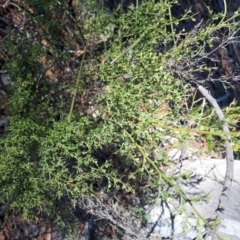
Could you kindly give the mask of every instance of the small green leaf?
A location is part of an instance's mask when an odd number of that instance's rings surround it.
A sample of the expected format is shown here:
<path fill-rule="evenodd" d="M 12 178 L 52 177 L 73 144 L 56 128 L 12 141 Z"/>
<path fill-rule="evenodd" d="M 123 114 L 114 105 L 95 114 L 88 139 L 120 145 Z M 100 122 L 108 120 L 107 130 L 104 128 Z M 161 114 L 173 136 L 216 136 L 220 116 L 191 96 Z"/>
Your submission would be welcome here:
<path fill-rule="evenodd" d="M 219 236 L 219 239 L 222 240 L 231 240 L 231 238 L 226 236 Z"/>
<path fill-rule="evenodd" d="M 199 226 L 201 227 L 205 225 L 205 223 L 203 219 L 202 218 L 198 218 L 196 223 L 198 227 Z"/>
<path fill-rule="evenodd" d="M 215 222 L 216 226 L 217 225 L 221 223 L 221 218 L 217 217 L 214 222 Z"/>

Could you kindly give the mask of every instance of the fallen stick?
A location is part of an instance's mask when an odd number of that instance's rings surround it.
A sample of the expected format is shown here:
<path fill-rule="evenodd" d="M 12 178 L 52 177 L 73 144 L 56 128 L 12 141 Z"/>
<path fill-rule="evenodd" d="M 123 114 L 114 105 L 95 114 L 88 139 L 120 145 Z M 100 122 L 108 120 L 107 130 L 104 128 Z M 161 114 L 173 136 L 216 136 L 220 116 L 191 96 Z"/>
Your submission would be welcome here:
<path fill-rule="evenodd" d="M 231 190 L 232 182 L 234 179 L 234 161 L 233 150 L 230 143 L 231 138 L 230 135 L 226 135 L 225 145 L 226 151 L 226 172 L 223 187 L 221 194 L 219 198 L 219 203 L 216 210 L 217 216 L 222 219 L 225 208 L 226 207 L 229 193 Z M 224 133 L 230 133 L 228 126 L 226 122 L 224 122 L 224 115 L 216 100 L 209 93 L 204 87 L 199 85 L 197 88 L 201 93 L 209 102 L 215 110 L 216 114 L 221 122 L 222 122 L 222 128 Z"/>

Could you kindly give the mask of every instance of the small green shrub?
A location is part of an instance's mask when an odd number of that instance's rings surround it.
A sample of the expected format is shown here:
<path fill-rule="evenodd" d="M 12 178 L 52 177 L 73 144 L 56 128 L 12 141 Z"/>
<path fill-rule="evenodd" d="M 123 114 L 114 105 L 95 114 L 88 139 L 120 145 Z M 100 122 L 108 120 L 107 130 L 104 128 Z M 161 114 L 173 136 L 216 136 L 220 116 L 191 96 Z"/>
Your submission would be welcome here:
<path fill-rule="evenodd" d="M 175 34 L 172 27 L 187 17 L 187 13 L 180 20 L 172 17 L 169 10 L 173 2 L 165 1 L 157 4 L 153 1 L 144 1 L 136 10 L 132 5 L 129 13 L 110 16 L 101 11 L 74 9 L 76 16 L 70 14 L 70 8 L 62 1 L 28 1 L 22 6 L 28 14 L 30 27 L 11 34 L 9 43 L 4 43 L 11 57 L 7 65 L 14 86 L 10 93 L 10 106 L 8 111 L 10 122 L 7 136 L 0 139 L 0 181 L 1 203 L 5 204 L 12 195 L 14 196 L 7 213 L 17 212 L 26 218 L 40 221 L 44 219 L 68 221 L 61 212 L 56 203 L 66 196 L 72 202 L 68 207 L 73 207 L 79 197 L 96 198 L 104 203 L 96 190 L 100 189 L 110 196 L 114 191 L 145 193 L 145 186 L 153 188 L 157 197 L 166 199 L 178 195 L 186 201 L 186 197 L 166 169 L 171 169 L 171 164 L 164 149 L 158 148 L 160 144 L 166 141 L 166 137 L 179 140 L 178 145 L 188 140 L 190 134 L 177 132 L 181 120 L 189 118 L 187 106 L 190 95 L 190 86 L 194 83 L 193 74 L 197 71 L 206 70 L 195 59 L 200 59 L 206 55 L 202 42 L 211 43 L 211 33 L 223 27 L 236 27 L 228 22 L 210 26 L 205 29 L 198 28 L 189 33 Z M 59 73 L 57 83 L 53 83 L 45 74 L 47 70 L 55 68 Z M 43 12 L 43 16 L 36 13 L 31 14 L 27 12 L 27 6 L 36 6 Z M 80 57 L 72 56 L 71 51 L 76 43 Z M 168 184 L 174 190 L 168 193 L 160 188 Z M 66 76 L 65 68 L 70 68 L 72 64 L 78 68 L 71 68 L 71 76 Z M 199 116 L 199 112 L 195 112 L 193 118 Z M 158 153 L 157 157 L 152 154 L 157 149 Z M 62 31 L 69 31 L 66 37 Z M 42 40 L 48 42 L 44 47 Z M 169 103 L 174 103 L 171 109 Z"/>

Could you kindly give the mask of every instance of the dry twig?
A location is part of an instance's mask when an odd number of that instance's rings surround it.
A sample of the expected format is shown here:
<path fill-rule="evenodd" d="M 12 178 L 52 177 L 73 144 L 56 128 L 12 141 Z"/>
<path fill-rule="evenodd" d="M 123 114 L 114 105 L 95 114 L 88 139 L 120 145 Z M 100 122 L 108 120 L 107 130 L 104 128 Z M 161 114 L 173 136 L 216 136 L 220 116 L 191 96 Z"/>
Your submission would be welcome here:
<path fill-rule="evenodd" d="M 216 210 L 217 214 L 221 219 L 227 203 L 229 193 L 231 190 L 232 182 L 234 178 L 234 160 L 233 151 L 230 142 L 230 135 L 228 135 L 227 134 L 225 143 L 226 151 L 226 166 L 227 164 L 225 178 L 222 191 L 219 199 L 219 203 Z M 218 117 L 221 122 L 222 120 L 222 128 L 224 133 L 230 133 L 229 129 L 227 125 L 224 121 L 224 116 L 217 102 L 208 92 L 203 86 L 198 86 L 198 89 L 202 94 L 209 102 L 215 110 Z"/>

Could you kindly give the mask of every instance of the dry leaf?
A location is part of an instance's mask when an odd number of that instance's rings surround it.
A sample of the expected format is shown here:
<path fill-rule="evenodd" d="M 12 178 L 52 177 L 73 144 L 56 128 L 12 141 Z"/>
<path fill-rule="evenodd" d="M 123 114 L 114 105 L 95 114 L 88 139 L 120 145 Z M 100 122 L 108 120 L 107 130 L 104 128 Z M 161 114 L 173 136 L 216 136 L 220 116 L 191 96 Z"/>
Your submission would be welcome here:
<path fill-rule="evenodd" d="M 41 42 L 42 45 L 46 47 L 49 47 L 49 45 L 46 39 L 43 39 Z"/>
<path fill-rule="evenodd" d="M 83 55 L 85 51 L 83 50 L 77 50 L 75 53 L 75 57 L 79 57 Z"/>

